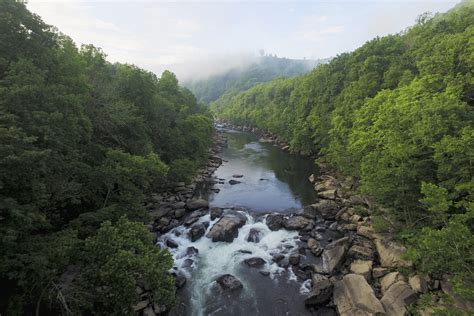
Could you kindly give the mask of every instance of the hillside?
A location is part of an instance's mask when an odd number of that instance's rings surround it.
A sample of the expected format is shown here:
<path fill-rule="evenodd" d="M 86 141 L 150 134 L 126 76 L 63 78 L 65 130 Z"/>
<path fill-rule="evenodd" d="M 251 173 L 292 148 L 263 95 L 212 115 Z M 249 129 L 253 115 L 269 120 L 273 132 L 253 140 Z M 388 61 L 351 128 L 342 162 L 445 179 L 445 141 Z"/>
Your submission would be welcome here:
<path fill-rule="evenodd" d="M 291 77 L 303 74 L 311 70 L 319 64 L 327 62 L 329 60 L 300 60 L 281 58 L 269 55 L 270 56 L 255 57 L 253 61 L 247 65 L 229 70 L 221 74 L 212 76 L 208 79 L 184 82 L 184 85 L 189 88 L 200 102 L 209 103 L 216 100 L 225 93 L 233 95 L 250 88 L 257 84 L 267 82 L 277 77 Z"/>
<path fill-rule="evenodd" d="M 345 174 L 354 178 L 360 192 L 371 195 L 388 208 L 384 212 L 380 211 L 376 220 L 383 231 L 394 231 L 411 247 L 409 257 L 414 260 L 421 271 L 433 275 L 454 274 L 459 292 L 473 296 L 468 284 L 474 280 L 472 273 L 473 255 L 472 222 L 474 218 L 474 74 L 474 1 L 464 1 L 445 14 L 421 15 L 415 25 L 401 33 L 374 39 L 352 52 L 339 55 L 328 64 L 320 66 L 308 74 L 294 78 L 273 80 L 213 104 L 212 109 L 218 118 L 243 126 L 255 127 L 277 135 L 289 143 L 293 151 L 318 156 L 319 161 L 329 163 Z"/>

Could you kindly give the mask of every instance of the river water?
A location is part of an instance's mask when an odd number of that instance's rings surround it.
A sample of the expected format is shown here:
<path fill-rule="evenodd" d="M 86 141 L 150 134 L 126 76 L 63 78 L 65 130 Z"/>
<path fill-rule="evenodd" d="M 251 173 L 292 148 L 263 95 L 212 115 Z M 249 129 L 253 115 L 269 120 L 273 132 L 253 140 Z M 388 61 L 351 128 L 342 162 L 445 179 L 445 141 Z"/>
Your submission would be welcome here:
<path fill-rule="evenodd" d="M 271 231 L 265 223 L 266 214 L 274 212 L 281 213 L 295 212 L 304 206 L 315 202 L 317 196 L 307 178 L 309 174 L 317 172 L 315 165 L 310 159 L 288 154 L 272 144 L 261 142 L 252 134 L 227 130 L 228 145 L 221 155 L 224 162 L 214 173 L 217 183 L 211 188 L 220 190 L 216 193 L 206 188 L 202 190 L 204 197 L 209 199 L 210 207 L 225 208 L 224 212 L 238 212 L 247 218 L 246 224 L 240 228 L 238 236 L 232 243 L 214 242 L 204 236 L 192 243 L 188 237 L 189 228 L 181 226 L 160 237 L 162 243 L 171 238 L 179 246 L 175 249 L 171 249 L 175 262 L 175 272 L 187 277 L 187 284 L 177 293 L 182 303 L 170 313 L 177 315 L 312 315 L 304 306 L 304 295 L 310 285 L 309 281 L 303 282 L 297 278 L 291 267 L 287 268 L 272 261 L 273 254 L 282 254 L 287 256 L 298 251 L 299 239 L 298 232 L 285 230 Z M 231 274 L 239 279 L 243 285 L 243 289 L 235 292 L 223 292 L 215 281 L 222 274 Z M 259 257 L 267 261 L 261 268 L 251 268 L 241 262 L 249 257 Z M 260 241 L 256 243 L 247 241 L 250 230 L 257 230 L 260 234 Z M 208 231 L 217 220 L 211 221 L 209 214 L 200 218 L 198 222 L 209 223 Z M 233 185 L 228 182 L 233 179 L 241 182 Z M 235 174 L 243 177 L 234 178 Z"/>

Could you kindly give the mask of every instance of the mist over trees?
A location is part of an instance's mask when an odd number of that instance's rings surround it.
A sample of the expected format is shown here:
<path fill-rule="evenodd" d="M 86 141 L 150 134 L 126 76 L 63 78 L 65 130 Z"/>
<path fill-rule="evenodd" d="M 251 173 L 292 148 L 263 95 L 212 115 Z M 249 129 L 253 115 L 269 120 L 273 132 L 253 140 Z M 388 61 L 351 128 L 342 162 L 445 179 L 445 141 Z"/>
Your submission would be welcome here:
<path fill-rule="evenodd" d="M 206 108 L 200 106 L 190 91 L 179 86 L 175 75 L 166 70 L 159 79 L 154 74 L 132 65 L 108 63 L 101 49 L 88 45 L 77 48 L 70 38 L 60 33 L 27 10 L 23 4 L 10 0 L 1 0 L 0 5 L 0 291 L 0 311 L 10 315 L 22 315 L 32 311 L 44 313 L 110 313 L 127 314 L 137 300 L 136 283 L 145 281 L 153 294 L 152 301 L 162 305 L 171 305 L 174 301 L 174 279 L 167 273 L 173 262 L 168 252 L 155 247 L 153 238 L 143 224 L 148 217 L 143 202 L 146 195 L 176 181 L 188 181 L 206 154 L 211 140 L 212 120 Z"/>
<path fill-rule="evenodd" d="M 400 235 L 411 247 L 410 256 L 423 272 L 438 275 L 445 273 L 454 273 L 458 292 L 473 298 L 472 286 L 474 257 L 472 232 L 474 220 L 474 76 L 474 6 L 472 1 L 464 1 L 446 14 L 422 15 L 414 26 L 402 33 L 374 39 L 352 52 L 339 55 L 328 64 L 321 65 L 308 74 L 294 78 L 283 78 L 259 85 L 228 98 L 222 98 L 212 104 L 212 109 L 219 118 L 248 126 L 257 127 L 278 135 L 289 142 L 293 151 L 319 156 L 319 160 L 328 162 L 341 171 L 357 180 L 361 192 L 372 195 L 391 210 L 387 215 L 392 219 L 383 225 L 394 223 Z"/>

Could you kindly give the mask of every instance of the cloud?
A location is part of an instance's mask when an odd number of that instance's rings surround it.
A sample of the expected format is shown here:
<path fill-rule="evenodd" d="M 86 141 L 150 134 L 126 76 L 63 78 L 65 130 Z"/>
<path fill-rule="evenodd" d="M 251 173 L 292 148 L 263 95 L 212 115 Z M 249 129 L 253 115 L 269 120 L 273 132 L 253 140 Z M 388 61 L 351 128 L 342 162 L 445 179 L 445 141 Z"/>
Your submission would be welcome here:
<path fill-rule="evenodd" d="M 339 33 L 343 31 L 344 29 L 345 28 L 341 25 L 337 26 L 334 26 L 326 28 L 320 31 L 319 30 L 319 34 L 328 34 Z"/>

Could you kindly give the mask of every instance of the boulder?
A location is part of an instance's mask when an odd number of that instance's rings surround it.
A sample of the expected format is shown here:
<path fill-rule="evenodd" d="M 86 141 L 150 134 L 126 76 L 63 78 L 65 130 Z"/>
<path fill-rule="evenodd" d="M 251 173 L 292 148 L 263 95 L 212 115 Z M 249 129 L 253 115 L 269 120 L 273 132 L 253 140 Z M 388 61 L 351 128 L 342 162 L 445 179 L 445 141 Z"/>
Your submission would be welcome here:
<path fill-rule="evenodd" d="M 244 176 L 241 174 L 235 174 L 231 176 L 234 178 L 241 178 Z"/>
<path fill-rule="evenodd" d="M 417 294 L 405 281 L 399 281 L 390 286 L 390 287 L 383 296 L 381 300 L 380 300 L 384 307 L 386 312 L 386 316 L 404 316 L 407 312 L 407 306 L 413 303 L 417 300 Z"/>
<path fill-rule="evenodd" d="M 348 256 L 354 259 L 367 260 L 372 260 L 374 257 L 374 253 L 372 249 L 368 247 L 366 247 L 359 245 L 352 245 L 348 252 Z"/>
<path fill-rule="evenodd" d="M 352 262 L 350 267 L 350 271 L 355 274 L 362 275 L 365 279 L 369 281 L 371 278 L 371 274 L 373 263 L 372 261 L 368 260 L 357 260 L 353 262 Z"/>
<path fill-rule="evenodd" d="M 381 266 L 389 268 L 398 267 L 411 267 L 412 263 L 408 261 L 401 259 L 402 255 L 406 252 L 406 248 L 399 244 L 389 239 L 382 238 L 380 239 L 376 239 L 375 242 L 376 248 L 379 255 Z"/>
<path fill-rule="evenodd" d="M 204 235 L 206 231 L 206 227 L 202 223 L 198 223 L 193 225 L 192 225 L 189 232 L 189 236 L 192 242 L 194 242 L 199 239 Z"/>
<path fill-rule="evenodd" d="M 343 260 L 346 252 L 347 246 L 348 237 L 344 237 L 333 242 L 327 245 L 322 254 L 322 264 L 314 267 L 316 268 L 315 272 L 325 274 L 331 274 L 339 267 Z"/>
<path fill-rule="evenodd" d="M 238 279 L 232 275 L 228 274 L 227 274 L 220 276 L 216 281 L 221 287 L 224 291 L 234 291 L 239 290 L 243 288 L 243 286 L 239 279 Z"/>
<path fill-rule="evenodd" d="M 191 199 L 193 200 L 189 200 L 186 204 L 186 208 L 191 211 L 203 208 L 208 208 L 209 206 L 209 202 L 203 199 Z"/>
<path fill-rule="evenodd" d="M 248 242 L 252 242 L 257 243 L 259 242 L 262 236 L 262 232 L 259 230 L 255 228 L 251 228 L 248 235 L 246 239 Z"/>
<path fill-rule="evenodd" d="M 385 276 L 390 271 L 386 268 L 380 267 L 375 267 L 377 268 L 373 268 L 372 273 L 373 277 L 375 278 L 379 278 Z"/>
<path fill-rule="evenodd" d="M 419 275 L 415 275 L 409 278 L 409 283 L 413 290 L 418 293 L 426 293 L 428 290 L 427 282 L 425 278 Z"/>
<path fill-rule="evenodd" d="M 243 262 L 250 267 L 259 267 L 265 264 L 266 262 L 265 260 L 259 257 L 254 257 L 243 260 L 245 261 Z"/>
<path fill-rule="evenodd" d="M 357 230 L 357 234 L 370 239 L 373 239 L 374 237 L 375 232 L 373 228 L 369 226 L 362 225 L 358 225 Z"/>
<path fill-rule="evenodd" d="M 385 310 L 381 302 L 376 297 L 373 290 L 362 275 L 349 274 L 344 276 L 342 280 L 335 282 L 333 298 L 338 311 L 339 315 L 343 316 L 362 315 L 371 315 L 384 314 Z"/>
<path fill-rule="evenodd" d="M 175 218 L 179 218 L 183 217 L 186 213 L 186 211 L 183 207 L 183 209 L 176 209 L 174 212 L 174 216 Z"/>
<path fill-rule="evenodd" d="M 140 302 L 133 306 L 133 310 L 136 312 L 137 312 L 144 309 L 148 306 L 149 302 L 148 300 L 143 300 L 145 301 L 140 301 Z"/>
<path fill-rule="evenodd" d="M 318 274 L 314 274 L 312 278 L 312 287 L 311 291 L 308 296 L 305 300 L 305 306 L 323 306 L 327 304 L 331 298 L 333 294 L 333 285 L 331 281 L 326 277 L 322 275 Z"/>
<path fill-rule="evenodd" d="M 284 255 L 280 254 L 275 254 L 274 256 L 273 254 L 272 260 L 277 263 L 284 259 L 285 257 Z"/>
<path fill-rule="evenodd" d="M 223 212 L 222 208 L 214 207 L 210 209 L 210 219 L 213 220 L 214 220 L 222 216 Z"/>
<path fill-rule="evenodd" d="M 311 206 L 325 219 L 329 219 L 333 220 L 338 212 L 338 205 L 335 201 L 331 200 L 328 200 L 324 199 L 315 204 Z"/>
<path fill-rule="evenodd" d="M 154 316 L 157 314 L 154 311 L 152 306 L 147 306 L 143 311 L 143 316 Z"/>
<path fill-rule="evenodd" d="M 186 207 L 186 203 L 182 201 L 178 201 L 180 202 L 177 202 L 172 205 L 171 206 L 172 209 L 182 209 Z"/>
<path fill-rule="evenodd" d="M 313 254 L 313 255 L 318 256 L 323 252 L 323 250 L 320 245 L 319 241 L 313 238 L 309 238 L 307 243 L 308 245 L 308 247 Z"/>
<path fill-rule="evenodd" d="M 405 281 L 405 277 L 401 274 L 398 272 L 391 272 L 383 277 L 380 281 L 381 289 L 382 294 L 383 294 L 394 284 L 399 281 Z"/>
<path fill-rule="evenodd" d="M 336 190 L 332 189 L 331 190 L 327 190 L 319 192 L 318 193 L 318 197 L 322 198 L 323 199 L 330 199 L 332 200 L 336 198 Z"/>
<path fill-rule="evenodd" d="M 186 281 L 186 277 L 180 274 L 179 274 L 175 276 L 175 284 L 178 289 L 182 288 L 185 284 L 187 280 Z"/>
<path fill-rule="evenodd" d="M 238 229 L 244 225 L 246 221 L 245 217 L 242 216 L 229 214 L 224 216 L 215 223 L 206 236 L 206 237 L 210 238 L 215 242 L 221 241 L 228 242 L 232 242 L 234 238 L 238 237 Z"/>
<path fill-rule="evenodd" d="M 233 185 L 241 183 L 241 182 L 236 180 L 231 179 L 228 183 L 231 185 Z"/>
<path fill-rule="evenodd" d="M 170 248 L 177 248 L 178 246 L 178 245 L 175 241 L 171 239 L 167 239 L 166 242 L 166 246 Z"/>
<path fill-rule="evenodd" d="M 293 216 L 283 221 L 283 225 L 286 229 L 291 230 L 302 230 L 306 228 L 312 224 L 311 220 L 305 217 L 301 216 Z"/>
<path fill-rule="evenodd" d="M 270 230 L 275 231 L 281 229 L 283 226 L 284 216 L 280 214 L 269 214 L 266 218 L 266 225 L 268 226 Z"/>
<path fill-rule="evenodd" d="M 300 254 L 296 253 L 294 253 L 289 256 L 289 263 L 292 265 L 298 265 L 300 261 Z"/>

